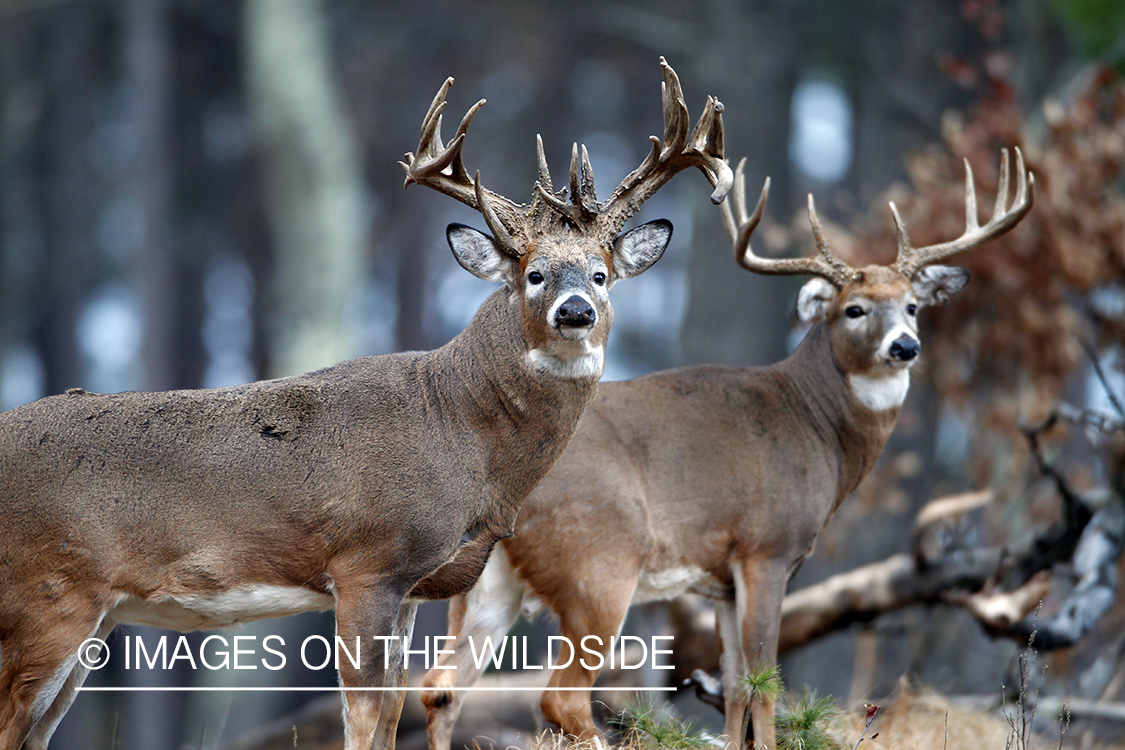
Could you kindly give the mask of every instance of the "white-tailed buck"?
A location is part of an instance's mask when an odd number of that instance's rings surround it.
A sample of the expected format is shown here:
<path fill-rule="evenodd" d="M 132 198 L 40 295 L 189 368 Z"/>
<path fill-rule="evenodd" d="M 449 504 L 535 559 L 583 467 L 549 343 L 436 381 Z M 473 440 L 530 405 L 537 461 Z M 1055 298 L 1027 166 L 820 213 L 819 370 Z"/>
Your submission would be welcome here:
<path fill-rule="evenodd" d="M 405 157 L 406 182 L 426 185 L 481 211 L 493 237 L 457 224 L 446 232 L 456 260 L 474 275 L 503 284 L 484 302 L 466 330 L 441 349 L 356 359 L 317 372 L 224 389 L 99 395 L 76 389 L 0 415 L 0 749 L 43 749 L 86 675 L 77 654 L 85 639 L 104 636 L 119 622 L 188 630 L 212 628 L 309 610 L 335 609 L 337 633 L 349 644 L 362 637 L 361 666 L 341 658 L 340 682 L 345 689 L 402 686 L 401 637 L 410 635 L 418 600 L 449 597 L 473 586 L 495 542 L 511 534 L 519 506 L 562 452 L 596 391 L 612 314 L 607 292 L 615 281 L 641 273 L 660 257 L 672 232 L 668 221 L 655 221 L 617 236 L 626 220 L 677 171 L 700 166 L 722 199 L 734 179 L 723 159 L 721 104 L 711 99 L 693 133 L 675 72 L 662 61 L 665 135 L 605 203 L 597 201 L 585 149 L 572 159 L 568 203 L 552 186 L 539 142 L 539 177 L 530 207 L 485 190 L 464 168 L 461 151 L 477 103 L 465 116 L 452 143 L 442 144 L 439 125 L 451 79 L 442 86 L 424 120 L 418 152 Z M 392 748 L 403 692 L 346 691 L 346 749 Z M 379 635 L 398 637 L 386 674 Z"/>
<path fill-rule="evenodd" d="M 872 467 L 889 436 L 907 392 L 910 368 L 920 351 L 915 312 L 922 306 L 942 302 L 968 281 L 966 270 L 934 264 L 1009 230 L 1032 205 L 1033 186 L 1017 150 L 1017 191 L 1010 209 L 1007 151 L 1004 155 L 995 215 L 983 228 L 978 225 L 972 174 L 966 174 L 967 230 L 957 241 L 914 249 L 892 203 L 899 247 L 895 264 L 852 269 L 829 252 L 810 197 L 810 218 L 819 254 L 805 259 L 765 259 L 754 254 L 748 241 L 762 215 L 768 191 L 768 180 L 753 215 L 747 218 L 740 166 L 724 217 L 739 265 L 758 274 L 813 274 L 799 294 L 798 316 L 814 325 L 790 357 L 772 366 L 742 369 L 704 365 L 660 372 L 631 381 L 603 383 L 568 449 L 528 499 L 518 517 L 515 536 L 499 544 L 476 587 L 451 601 L 450 630 L 454 652 L 425 677 L 430 750 L 447 750 L 464 691 L 479 675 L 465 643 L 503 635 L 521 612 L 546 606 L 558 616 L 562 635 L 592 648 L 618 634 L 630 605 L 693 592 L 714 599 L 721 642 L 728 747 L 741 747 L 748 699 L 738 679 L 754 667 L 775 663 L 781 604 L 788 578 L 810 550 L 825 521 Z M 540 703 L 547 719 L 569 734 L 588 739 L 597 732 L 591 713 L 589 690 L 599 674 L 593 657 L 553 671 Z M 754 700 L 751 740 L 759 745 L 773 747 L 772 702 Z"/>

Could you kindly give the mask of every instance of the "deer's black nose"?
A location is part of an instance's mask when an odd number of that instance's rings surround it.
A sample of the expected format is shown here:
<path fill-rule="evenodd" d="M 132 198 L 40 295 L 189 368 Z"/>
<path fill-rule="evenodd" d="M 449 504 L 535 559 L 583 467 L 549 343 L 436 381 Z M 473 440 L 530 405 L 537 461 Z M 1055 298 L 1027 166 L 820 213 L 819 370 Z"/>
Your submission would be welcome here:
<path fill-rule="evenodd" d="M 596 319 L 596 312 L 588 301 L 577 295 L 573 295 L 562 303 L 556 311 L 555 322 L 558 327 L 589 327 L 593 325 Z"/>
<path fill-rule="evenodd" d="M 904 335 L 893 341 L 889 349 L 889 353 L 892 358 L 901 361 L 908 361 L 917 357 L 920 352 L 920 343 L 912 337 Z"/>

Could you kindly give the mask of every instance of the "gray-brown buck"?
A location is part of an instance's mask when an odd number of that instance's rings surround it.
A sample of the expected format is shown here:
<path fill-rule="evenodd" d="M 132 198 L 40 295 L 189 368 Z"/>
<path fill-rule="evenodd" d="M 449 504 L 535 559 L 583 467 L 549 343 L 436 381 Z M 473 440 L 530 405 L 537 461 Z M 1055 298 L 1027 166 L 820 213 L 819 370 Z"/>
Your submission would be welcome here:
<path fill-rule="evenodd" d="M 466 114 L 452 143 L 442 144 L 439 124 L 451 78 L 442 86 L 423 122 L 418 153 L 405 156 L 406 185 L 419 182 L 480 210 L 493 236 L 459 225 L 449 226 L 448 239 L 458 263 L 479 277 L 501 282 L 464 331 L 440 350 L 359 358 L 318 372 L 224 389 L 99 395 L 75 389 L 0 415 L 0 749 L 43 749 L 86 675 L 77 654 L 85 639 L 105 636 L 118 622 L 193 630 L 311 610 L 335 609 L 337 633 L 349 644 L 362 637 L 360 668 L 341 658 L 340 678 L 343 689 L 402 686 L 401 637 L 410 635 L 418 600 L 449 597 L 473 586 L 495 541 L 510 535 L 521 503 L 562 452 L 596 390 L 612 316 L 607 290 L 617 280 L 641 273 L 661 256 L 672 230 L 663 219 L 617 235 L 640 205 L 679 170 L 697 165 L 717 188 L 712 199 L 721 201 L 734 177 L 723 159 L 721 104 L 711 99 L 693 133 L 675 72 L 662 60 L 665 136 L 605 202 L 597 201 L 585 148 L 572 159 L 568 200 L 554 191 L 539 143 L 539 176 L 530 208 L 500 197 L 467 175 L 461 153 L 467 129 L 483 100 Z M 403 692 L 346 691 L 346 749 L 392 748 Z M 396 635 L 386 674 L 381 636 Z"/>
<path fill-rule="evenodd" d="M 569 447 L 520 510 L 515 536 L 500 544 L 475 588 L 451 601 L 451 650 L 425 678 L 430 750 L 449 750 L 453 725 L 468 687 L 481 674 L 465 645 L 502 637 L 521 612 L 550 607 L 570 643 L 605 650 L 632 604 L 696 593 L 714 599 L 721 644 L 728 747 L 741 747 L 748 698 L 738 679 L 752 668 L 775 663 L 782 600 L 788 578 L 807 554 L 830 515 L 870 470 L 892 430 L 908 389 L 910 368 L 920 351 L 915 314 L 920 306 L 942 302 L 968 281 L 966 270 L 933 264 L 1009 230 L 1031 209 L 1034 188 L 1017 149 L 1017 191 L 1009 209 L 1008 156 L 1004 151 L 994 218 L 978 227 L 972 173 L 966 173 L 967 230 L 958 240 L 915 250 L 892 203 L 899 254 L 895 264 L 852 269 L 829 252 L 810 197 L 810 218 L 819 254 L 803 259 L 765 259 L 754 254 L 748 241 L 765 208 L 768 180 L 753 216 L 747 217 L 740 164 L 731 198 L 722 207 L 738 264 L 757 274 L 813 274 L 798 296 L 798 318 L 814 324 L 796 350 L 785 361 L 763 368 L 691 367 L 660 372 L 631 381 L 603 384 Z M 553 671 L 540 703 L 546 718 L 569 734 L 588 739 L 596 733 L 588 693 L 598 674 L 596 657 L 562 647 L 558 663 L 574 655 L 568 667 Z M 751 709 L 752 741 L 773 747 L 772 700 L 761 699 Z"/>

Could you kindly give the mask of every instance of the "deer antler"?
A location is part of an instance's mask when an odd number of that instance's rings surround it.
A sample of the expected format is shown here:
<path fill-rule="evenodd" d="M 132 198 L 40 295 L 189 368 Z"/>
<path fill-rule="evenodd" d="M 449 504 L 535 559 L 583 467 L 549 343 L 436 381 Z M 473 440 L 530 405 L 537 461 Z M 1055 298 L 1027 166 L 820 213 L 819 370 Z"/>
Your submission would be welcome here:
<path fill-rule="evenodd" d="M 603 205 L 594 200 L 592 172 L 584 148 L 582 152 L 581 190 L 585 207 L 597 214 L 598 232 L 603 240 L 612 241 L 626 221 L 637 211 L 642 204 L 677 173 L 692 166 L 700 168 L 714 189 L 711 195 L 712 203 L 721 204 L 733 185 L 733 174 L 724 159 L 724 132 L 722 120 L 723 104 L 709 95 L 703 112 L 694 129 L 689 133 L 690 118 L 677 74 L 662 56 L 660 62 L 663 72 L 662 93 L 664 121 L 664 140 L 651 136 L 652 149 L 640 166 L 626 177 Z M 572 201 L 575 192 L 576 178 L 575 167 L 576 159 L 572 158 L 571 179 Z"/>
<path fill-rule="evenodd" d="M 592 168 L 586 148 L 573 145 L 568 189 L 554 193 L 541 138 L 537 136 L 538 179 L 530 208 L 481 187 L 479 173 L 473 180 L 464 166 L 461 151 L 469 125 L 486 100 L 479 101 L 465 114 L 451 143 L 444 144 L 441 137 L 441 119 L 453 78 L 447 79 L 435 97 L 423 121 L 417 153 L 407 153 L 400 164 L 406 172 L 404 188 L 414 183 L 426 185 L 481 212 L 500 245 L 510 255 L 521 256 L 531 236 L 549 231 L 563 222 L 579 231 L 592 234 L 607 246 L 641 205 L 678 172 L 695 165 L 701 169 L 714 188 L 711 198 L 715 204 L 724 200 L 734 178 L 724 159 L 723 104 L 708 96 L 707 105 L 693 132 L 688 131 L 690 120 L 677 75 L 661 57 L 664 80 L 662 86 L 665 128 L 663 140 L 651 135 L 652 150 L 639 167 L 627 176 L 605 203 L 597 201 Z M 545 203 L 552 211 L 539 210 Z M 569 203 L 561 196 L 568 191 Z"/>
<path fill-rule="evenodd" d="M 993 216 L 984 227 L 979 226 L 977 216 L 977 205 L 973 175 L 969 161 L 965 159 L 966 175 L 966 230 L 960 238 L 948 242 L 917 248 L 911 246 L 902 220 L 893 202 L 890 206 L 895 225 L 898 251 L 895 267 L 906 276 L 911 277 L 920 269 L 954 255 L 973 248 L 1007 231 L 1016 225 L 1031 208 L 1034 200 L 1034 175 L 1026 171 L 1021 151 L 1016 147 L 1017 188 L 1012 205 L 1006 209 L 1009 192 L 1009 157 L 1007 149 L 1002 149 L 999 184 Z"/>
<path fill-rule="evenodd" d="M 434 99 L 423 121 L 417 153 L 408 152 L 400 164 L 406 173 L 404 189 L 415 183 L 424 185 L 456 199 L 476 210 L 480 211 L 502 250 L 512 257 L 518 257 L 525 252 L 526 242 L 516 242 L 516 236 L 524 234 L 525 221 L 523 206 L 482 187 L 479 172 L 471 179 L 464 165 L 461 151 L 469 126 L 476 114 L 486 102 L 483 98 L 470 108 L 461 121 L 454 139 L 447 145 L 442 142 L 441 125 L 446 95 L 455 80 L 451 77 L 444 82 Z"/>
<path fill-rule="evenodd" d="M 971 167 L 966 158 L 966 230 L 960 238 L 949 242 L 917 248 L 910 245 L 904 224 L 893 202 L 890 206 L 895 224 L 898 252 L 895 268 L 909 278 L 922 268 L 975 247 L 1007 231 L 1017 224 L 1030 209 L 1034 199 L 1034 175 L 1026 171 L 1021 151 L 1016 147 L 1017 187 L 1012 205 L 1006 208 L 1010 182 L 1008 150 L 1003 148 L 997 199 L 992 218 L 983 228 L 978 224 L 975 188 Z M 823 233 L 811 193 L 808 199 L 810 222 L 820 256 L 797 259 L 767 259 L 756 255 L 750 245 L 750 236 L 760 221 L 768 193 L 769 183 L 767 179 L 754 214 L 747 219 L 743 171 L 745 162 L 744 158 L 736 170 L 731 200 L 722 206 L 725 227 L 732 241 L 735 258 L 742 267 L 759 274 L 809 274 L 822 277 L 838 288 L 857 278 L 859 272 L 832 254 Z"/>
<path fill-rule="evenodd" d="M 808 201 L 811 224 L 819 255 L 805 258 L 770 259 L 755 255 L 750 244 L 751 234 L 761 220 L 768 196 L 770 181 L 767 177 L 753 215 L 747 216 L 745 197 L 744 170 L 746 160 L 742 158 L 735 173 L 731 198 L 722 205 L 724 224 L 731 239 L 735 260 L 745 269 L 758 274 L 787 275 L 809 274 L 822 277 L 840 289 L 848 282 L 856 278 L 857 272 L 832 254 L 825 238 L 815 210 L 813 195 L 809 195 Z"/>

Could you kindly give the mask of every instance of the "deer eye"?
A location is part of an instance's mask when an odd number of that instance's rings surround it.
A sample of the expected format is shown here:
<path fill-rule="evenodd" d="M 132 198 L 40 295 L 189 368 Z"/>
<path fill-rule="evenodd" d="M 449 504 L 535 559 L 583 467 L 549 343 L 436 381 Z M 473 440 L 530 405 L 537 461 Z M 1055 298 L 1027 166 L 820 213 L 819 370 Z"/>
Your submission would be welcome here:
<path fill-rule="evenodd" d="M 593 274 L 593 279 L 594 283 L 600 286 L 604 285 L 606 281 L 606 277 L 605 273 L 599 271 Z"/>
<path fill-rule="evenodd" d="M 545 281 L 543 274 L 537 271 L 531 271 L 527 277 L 528 282 L 533 285 L 537 285 L 541 284 Z"/>
<path fill-rule="evenodd" d="M 916 314 L 917 308 L 916 304 L 911 303 L 907 305 L 906 310 L 908 314 L 912 316 Z"/>
<path fill-rule="evenodd" d="M 850 305 L 845 310 L 845 315 L 849 318 L 855 319 L 861 317 L 865 314 L 864 310 L 860 307 L 856 305 Z"/>

